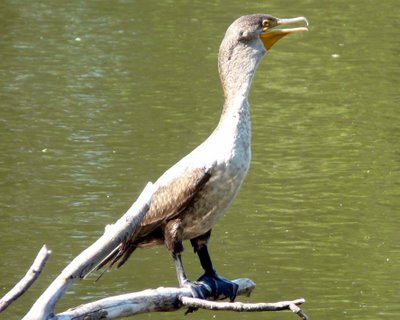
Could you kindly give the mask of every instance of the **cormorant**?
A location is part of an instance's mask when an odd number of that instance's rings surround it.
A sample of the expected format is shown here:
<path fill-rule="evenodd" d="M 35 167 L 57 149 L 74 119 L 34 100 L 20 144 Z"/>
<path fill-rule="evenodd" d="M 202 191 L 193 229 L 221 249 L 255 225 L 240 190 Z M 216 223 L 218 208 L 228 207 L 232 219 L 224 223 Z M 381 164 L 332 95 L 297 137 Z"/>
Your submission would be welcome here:
<path fill-rule="evenodd" d="M 227 210 L 236 196 L 248 171 L 251 155 L 251 128 L 248 97 L 253 77 L 262 58 L 277 41 L 288 34 L 307 31 L 307 26 L 289 29 L 279 29 L 275 27 L 303 21 L 308 26 L 307 20 L 303 17 L 288 19 L 281 19 L 265 14 L 255 14 L 240 17 L 229 26 L 220 47 L 218 60 L 219 72 L 225 98 L 222 114 L 217 127 L 205 141 L 165 172 L 155 183 L 157 189 L 154 195 L 148 212 L 142 221 L 140 227 L 112 252 L 100 265 L 101 267 L 107 264 L 122 266 L 137 247 L 148 247 L 165 244 L 175 262 L 179 285 L 190 287 L 195 297 L 203 298 L 224 296 L 234 300 L 237 292 L 237 285 L 217 274 L 212 264 L 207 247 L 213 225 Z M 183 240 L 190 240 L 204 270 L 204 274 L 195 283 L 187 279 L 182 262 Z"/>

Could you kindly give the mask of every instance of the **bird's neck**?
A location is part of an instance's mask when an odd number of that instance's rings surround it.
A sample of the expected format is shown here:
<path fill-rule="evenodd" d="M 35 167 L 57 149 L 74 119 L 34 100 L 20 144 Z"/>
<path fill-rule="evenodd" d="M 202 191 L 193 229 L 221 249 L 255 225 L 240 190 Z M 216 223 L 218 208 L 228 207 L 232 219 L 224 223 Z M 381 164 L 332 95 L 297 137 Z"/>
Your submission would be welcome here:
<path fill-rule="evenodd" d="M 260 52 L 260 48 L 253 47 L 228 40 L 225 38 L 221 45 L 219 55 L 219 70 L 222 86 L 224 91 L 225 99 L 223 110 L 219 123 L 215 132 L 216 137 L 222 137 L 223 144 L 235 148 L 240 147 L 248 155 L 251 137 L 251 124 L 248 97 L 254 75 L 258 65 L 263 55 Z"/>
<path fill-rule="evenodd" d="M 219 55 L 219 72 L 225 98 L 223 113 L 223 117 L 227 114 L 248 113 L 248 97 L 254 75 L 262 56 L 258 48 L 235 43 L 235 44 L 230 43 L 229 40 L 224 39 L 221 45 Z M 256 42 L 255 46 L 259 44 Z"/>

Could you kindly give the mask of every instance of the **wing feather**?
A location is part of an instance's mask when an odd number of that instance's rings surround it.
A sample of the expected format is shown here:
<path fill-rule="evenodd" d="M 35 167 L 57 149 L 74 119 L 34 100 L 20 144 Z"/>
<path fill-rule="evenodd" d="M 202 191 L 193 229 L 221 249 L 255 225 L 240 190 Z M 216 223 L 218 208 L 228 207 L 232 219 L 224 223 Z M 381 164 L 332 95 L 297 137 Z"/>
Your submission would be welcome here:
<path fill-rule="evenodd" d="M 170 182 L 159 187 L 154 194 L 149 210 L 142 221 L 140 227 L 115 249 L 98 265 L 97 270 L 108 264 L 110 268 L 118 261 L 118 267 L 124 264 L 136 248 L 138 239 L 143 239 L 150 233 L 164 224 L 168 221 L 175 218 L 185 210 L 195 196 L 203 187 L 207 183 L 211 176 L 210 169 L 202 168 L 195 168 L 197 169 L 188 170 L 178 177 L 174 178 Z"/>

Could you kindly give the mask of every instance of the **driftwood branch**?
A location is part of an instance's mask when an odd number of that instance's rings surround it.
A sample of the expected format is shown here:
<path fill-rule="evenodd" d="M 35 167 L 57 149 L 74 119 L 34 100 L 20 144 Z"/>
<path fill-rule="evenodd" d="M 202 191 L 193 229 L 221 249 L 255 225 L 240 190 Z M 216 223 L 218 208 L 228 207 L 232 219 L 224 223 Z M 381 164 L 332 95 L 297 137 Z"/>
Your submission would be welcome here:
<path fill-rule="evenodd" d="M 157 289 L 150 289 L 139 292 L 131 293 L 107 298 L 79 306 L 56 315 L 49 320 L 92 319 L 113 319 L 131 316 L 142 313 L 149 312 L 162 312 L 175 311 L 185 306 L 181 299 L 184 297 L 193 299 L 190 289 L 186 288 L 167 288 L 161 287 Z M 255 286 L 254 282 L 248 279 L 238 279 L 233 281 L 239 285 L 238 295 L 249 295 Z"/>
<path fill-rule="evenodd" d="M 10 304 L 16 300 L 29 289 L 29 288 L 35 281 L 39 276 L 45 265 L 51 253 L 51 251 L 44 245 L 39 252 L 36 257 L 32 265 L 29 269 L 24 277 L 5 295 L 0 299 L 0 313 L 4 311 Z"/>
<path fill-rule="evenodd" d="M 62 320 L 83 319 L 87 320 L 94 319 L 113 319 L 132 316 L 142 313 L 153 312 L 166 312 L 175 311 L 184 308 L 188 308 L 189 310 L 204 309 L 219 311 L 254 312 L 291 310 L 297 314 L 304 320 L 308 319 L 303 311 L 297 306 L 304 303 L 305 299 L 298 299 L 291 301 L 284 301 L 273 303 L 261 303 L 221 302 L 211 301 L 193 298 L 190 289 L 186 288 L 165 288 L 161 287 L 157 289 L 150 289 L 139 292 L 132 293 L 110 297 L 79 306 L 56 315 L 49 320 Z M 237 279 L 232 281 L 239 285 L 238 296 L 248 296 L 255 287 L 255 283 L 249 279 Z"/>
<path fill-rule="evenodd" d="M 298 299 L 291 301 L 282 301 L 274 303 L 261 303 L 223 302 L 218 302 L 199 299 L 185 296 L 181 296 L 180 300 L 185 307 L 193 308 L 197 309 L 198 308 L 219 311 L 251 312 L 271 311 L 275 311 L 290 310 L 294 312 L 300 316 L 303 320 L 307 320 L 308 318 L 302 310 L 297 306 L 304 303 L 306 301 L 303 299 Z"/>
<path fill-rule="evenodd" d="M 131 316 L 146 312 L 174 311 L 184 307 L 190 312 L 200 308 L 214 310 L 244 311 L 248 312 L 257 311 L 270 311 L 291 310 L 297 314 L 304 320 L 308 319 L 306 315 L 298 306 L 305 302 L 303 299 L 273 303 L 231 303 L 194 299 L 189 288 L 166 288 L 150 289 L 138 292 L 115 296 L 88 303 L 55 315 L 54 310 L 55 305 L 68 288 L 78 279 L 82 278 L 117 247 L 122 241 L 134 231 L 148 211 L 155 188 L 150 182 L 129 210 L 113 225 L 107 226 L 103 235 L 92 245 L 75 258 L 61 273 L 37 300 L 22 320 L 70 320 L 113 319 Z M 238 295 L 250 295 L 256 284 L 249 279 L 238 279 L 233 281 L 239 285 Z"/>
<path fill-rule="evenodd" d="M 125 239 L 132 233 L 139 224 L 148 210 L 154 191 L 154 185 L 149 182 L 139 197 L 127 212 L 113 225 L 107 226 L 103 235 L 93 244 L 76 257 L 61 273 L 45 291 L 34 304 L 29 312 L 25 316 L 23 320 L 39 320 L 47 319 L 53 315 L 53 311 L 56 304 L 61 297 L 76 280 L 82 278 L 90 271 L 101 261 L 106 257 Z"/>

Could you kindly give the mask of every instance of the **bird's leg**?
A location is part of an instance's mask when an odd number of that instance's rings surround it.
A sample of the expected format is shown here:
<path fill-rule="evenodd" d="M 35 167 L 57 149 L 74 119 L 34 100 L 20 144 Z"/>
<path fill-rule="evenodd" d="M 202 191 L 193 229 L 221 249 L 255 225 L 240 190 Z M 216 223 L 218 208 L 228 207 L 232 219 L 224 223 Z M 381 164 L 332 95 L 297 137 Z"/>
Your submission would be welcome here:
<path fill-rule="evenodd" d="M 186 275 L 183 265 L 181 254 L 173 255 L 173 257 L 175 262 L 176 272 L 180 288 L 181 287 L 183 287 L 189 283 L 190 283 Z"/>
<path fill-rule="evenodd" d="M 211 290 L 206 284 L 195 282 L 191 282 L 187 277 L 184 268 L 182 260 L 182 255 L 184 248 L 181 240 L 177 240 L 181 237 L 181 229 L 180 220 L 172 220 L 166 224 L 164 231 L 164 240 L 165 244 L 170 252 L 175 264 L 177 277 L 180 287 L 186 287 L 190 289 L 194 297 L 202 299 L 205 299 L 211 295 Z"/>
<path fill-rule="evenodd" d="M 238 285 L 229 280 L 222 277 L 217 274 L 213 266 L 208 250 L 207 245 L 207 241 L 210 236 L 211 231 L 202 236 L 191 240 L 194 250 L 198 255 L 201 265 L 205 272 L 197 281 L 199 283 L 203 283 L 210 287 L 211 291 L 211 296 L 215 299 L 223 298 L 228 297 L 232 301 L 234 301 L 236 297 L 238 289 Z"/>
<path fill-rule="evenodd" d="M 216 275 L 216 272 L 214 268 L 209 254 L 208 251 L 207 245 L 202 245 L 196 248 L 195 247 L 195 251 L 198 255 L 201 265 L 205 272 L 205 275 L 212 276 Z"/>
<path fill-rule="evenodd" d="M 211 297 L 212 293 L 211 289 L 207 284 L 199 282 L 193 282 L 188 279 L 185 272 L 182 261 L 182 257 L 181 254 L 173 254 L 173 258 L 175 262 L 177 276 L 180 288 L 181 287 L 186 287 L 190 289 L 194 297 L 202 299 L 207 299 L 210 295 Z"/>
<path fill-rule="evenodd" d="M 199 257 L 202 266 L 205 272 L 197 281 L 198 282 L 207 284 L 211 289 L 212 294 L 211 294 L 214 299 L 224 298 L 228 297 L 232 301 L 234 301 L 236 297 L 238 289 L 238 285 L 227 279 L 218 275 L 213 267 L 208 251 L 207 245 L 202 245 L 197 249 L 197 253 Z"/>

